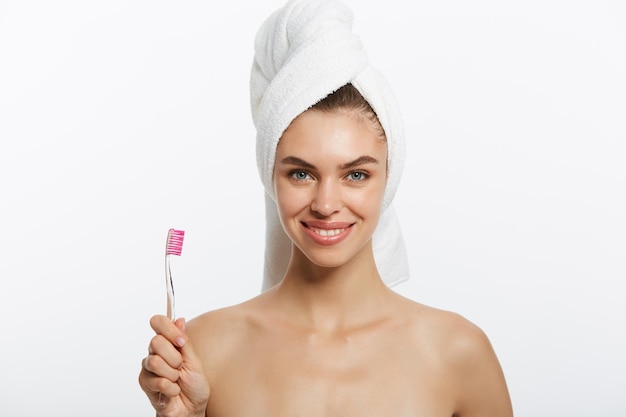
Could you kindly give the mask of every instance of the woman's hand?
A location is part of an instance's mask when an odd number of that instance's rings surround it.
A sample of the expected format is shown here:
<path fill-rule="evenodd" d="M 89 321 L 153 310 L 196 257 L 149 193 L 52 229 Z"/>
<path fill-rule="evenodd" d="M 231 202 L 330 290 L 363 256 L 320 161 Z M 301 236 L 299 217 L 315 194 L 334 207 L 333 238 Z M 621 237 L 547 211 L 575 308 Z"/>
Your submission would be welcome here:
<path fill-rule="evenodd" d="M 201 361 L 195 353 L 184 330 L 185 320 L 181 318 L 173 322 L 165 316 L 158 315 L 151 317 L 150 324 L 156 333 L 149 345 L 149 355 L 143 359 L 141 371 L 139 375 L 139 384 L 148 397 L 157 412 L 157 416 L 168 417 L 186 417 L 205 416 L 210 390 L 203 369 Z"/>

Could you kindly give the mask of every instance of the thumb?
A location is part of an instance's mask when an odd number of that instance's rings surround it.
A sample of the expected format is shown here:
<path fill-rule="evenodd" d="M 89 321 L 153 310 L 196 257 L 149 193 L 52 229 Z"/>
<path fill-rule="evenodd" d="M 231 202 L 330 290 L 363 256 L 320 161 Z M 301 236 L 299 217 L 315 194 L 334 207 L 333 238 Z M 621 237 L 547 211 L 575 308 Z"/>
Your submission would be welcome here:
<path fill-rule="evenodd" d="M 185 331 L 185 318 L 175 320 L 175 324 L 181 331 L 184 343 L 178 348 L 183 358 L 183 365 L 180 371 L 180 375 L 178 383 L 184 396 L 186 396 L 190 402 L 196 406 L 205 407 L 208 400 L 210 389 L 204 373 L 202 361 L 195 351 L 193 345 L 189 340 L 188 336 Z"/>
<path fill-rule="evenodd" d="M 186 324 L 186 322 L 185 318 L 182 318 L 182 317 L 175 320 L 174 323 L 179 329 L 180 331 L 184 333 Z"/>
<path fill-rule="evenodd" d="M 186 322 L 185 318 L 177 318 L 174 323 L 181 332 L 181 336 L 176 339 L 176 344 L 183 357 L 184 362 L 190 362 L 194 364 L 199 362 L 199 359 L 195 353 L 192 347 L 188 336 L 185 330 Z"/>

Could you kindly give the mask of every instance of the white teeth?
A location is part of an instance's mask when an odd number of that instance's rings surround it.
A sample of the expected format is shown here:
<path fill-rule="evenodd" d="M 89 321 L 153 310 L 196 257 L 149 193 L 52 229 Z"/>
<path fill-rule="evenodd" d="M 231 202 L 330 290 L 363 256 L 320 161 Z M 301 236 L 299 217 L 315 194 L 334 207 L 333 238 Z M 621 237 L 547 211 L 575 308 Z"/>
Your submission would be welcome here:
<path fill-rule="evenodd" d="M 333 229 L 329 230 L 321 229 L 313 229 L 315 232 L 316 233 L 320 235 L 325 237 L 330 236 L 335 236 L 339 234 L 345 230 L 346 229 Z"/>

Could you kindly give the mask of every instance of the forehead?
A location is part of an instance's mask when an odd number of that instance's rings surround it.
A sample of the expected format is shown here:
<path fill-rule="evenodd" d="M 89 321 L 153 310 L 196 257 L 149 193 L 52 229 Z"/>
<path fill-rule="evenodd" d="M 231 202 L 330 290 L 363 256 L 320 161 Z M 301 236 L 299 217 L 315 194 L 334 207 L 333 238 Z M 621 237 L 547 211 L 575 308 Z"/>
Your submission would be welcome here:
<path fill-rule="evenodd" d="M 277 155 L 294 154 L 305 156 L 309 156 L 313 153 L 317 155 L 334 155 L 339 156 L 344 155 L 348 158 L 356 154 L 374 153 L 379 159 L 383 153 L 385 160 L 387 149 L 386 142 L 380 138 L 379 132 L 371 121 L 357 111 L 348 109 L 339 109 L 329 112 L 311 109 L 298 116 L 290 125 L 283 134 L 277 146 Z"/>

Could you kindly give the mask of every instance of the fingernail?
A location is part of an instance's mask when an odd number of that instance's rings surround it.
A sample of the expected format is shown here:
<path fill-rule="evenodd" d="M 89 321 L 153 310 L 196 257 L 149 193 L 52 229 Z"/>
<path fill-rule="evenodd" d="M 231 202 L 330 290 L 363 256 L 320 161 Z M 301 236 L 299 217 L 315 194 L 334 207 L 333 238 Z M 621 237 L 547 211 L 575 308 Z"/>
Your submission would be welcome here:
<path fill-rule="evenodd" d="M 180 347 L 182 347 L 184 346 L 186 342 L 185 342 L 184 338 L 179 336 L 175 340 L 176 344 Z"/>

